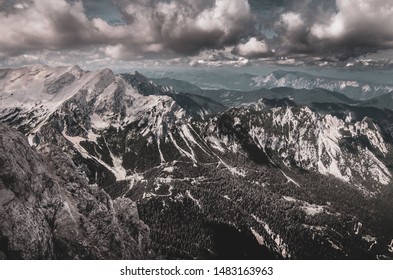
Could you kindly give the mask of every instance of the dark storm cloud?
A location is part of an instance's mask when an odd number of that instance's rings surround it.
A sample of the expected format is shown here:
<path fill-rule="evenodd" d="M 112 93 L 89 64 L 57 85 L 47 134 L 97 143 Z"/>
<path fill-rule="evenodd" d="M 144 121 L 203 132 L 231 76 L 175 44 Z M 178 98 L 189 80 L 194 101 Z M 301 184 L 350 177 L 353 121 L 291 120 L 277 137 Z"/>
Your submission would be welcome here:
<path fill-rule="evenodd" d="M 252 16 L 251 10 L 247 0 L 174 0 L 170 1 L 144 0 L 136 0 L 132 1 L 120 0 L 114 0 L 122 14 L 125 22 L 140 34 L 139 39 L 151 46 L 152 51 L 170 50 L 179 53 L 188 55 L 197 53 L 201 50 L 206 49 L 221 48 L 226 45 L 235 44 L 241 39 L 250 34 L 253 29 Z M 132 46 L 136 41 L 132 39 L 123 43 L 123 47 Z"/>
<path fill-rule="evenodd" d="M 344 59 L 379 50 L 388 49 L 393 47 L 393 0 L 346 0 L 326 1 L 304 0 L 302 1 L 284 1 L 282 6 L 274 7 L 273 18 L 270 20 L 275 23 L 272 29 L 276 35 L 269 43 L 270 47 L 275 48 L 277 54 L 281 55 L 302 54 L 314 55 Z"/>
<path fill-rule="evenodd" d="M 113 39 L 105 34 L 104 30 L 111 27 L 104 20 L 100 19 L 89 20 L 86 16 L 83 6 L 81 2 L 76 2 L 72 4 L 62 0 L 51 1 L 49 0 L 34 0 L 30 1 L 6 1 L 8 7 L 0 9 L 0 28 L 1 32 L 0 41 L 0 55 L 13 55 L 33 50 L 41 50 L 45 49 L 54 50 L 85 45 L 105 43 Z M 10 2 L 13 4 L 11 7 Z"/>
<path fill-rule="evenodd" d="M 374 52 L 378 50 L 392 48 L 393 46 L 393 0 L 336 0 L 337 12 L 332 14 L 327 22 L 318 22 L 311 27 L 311 34 L 315 39 L 324 44 L 325 49 L 330 47 L 337 50 L 338 54 L 345 58 L 351 56 L 356 56 L 368 52 Z"/>
<path fill-rule="evenodd" d="M 0 41 L 0 54 L 7 55 L 13 55 L 32 50 L 48 49 L 53 50 L 98 44 L 102 45 L 105 53 L 115 58 L 123 58 L 143 53 L 165 53 L 172 52 L 184 54 L 194 54 L 206 48 L 222 48 L 226 45 L 236 43 L 252 31 L 252 14 L 247 0 L 177 0 L 165 1 L 149 0 L 145 1 L 137 0 L 130 1 L 112 0 L 116 4 L 124 25 L 111 25 L 103 18 L 88 16 L 85 8 L 90 6 L 100 10 L 100 6 L 89 1 L 44 0 L 12 1 L 6 0 L 7 7 L 0 6 L 0 27 L 2 34 Z M 106 1 L 99 1 L 101 5 L 108 5 Z"/>
<path fill-rule="evenodd" d="M 315 57 L 325 60 L 341 60 L 367 53 L 393 48 L 393 0 L 221 0 L 0 0 L 0 57 L 6 57 L 46 50 L 63 51 L 67 49 L 90 48 L 104 56 L 116 59 L 134 59 L 142 57 L 193 56 L 205 50 L 219 50 L 230 48 L 235 55 L 252 59 L 269 56 L 306 57 Z"/>

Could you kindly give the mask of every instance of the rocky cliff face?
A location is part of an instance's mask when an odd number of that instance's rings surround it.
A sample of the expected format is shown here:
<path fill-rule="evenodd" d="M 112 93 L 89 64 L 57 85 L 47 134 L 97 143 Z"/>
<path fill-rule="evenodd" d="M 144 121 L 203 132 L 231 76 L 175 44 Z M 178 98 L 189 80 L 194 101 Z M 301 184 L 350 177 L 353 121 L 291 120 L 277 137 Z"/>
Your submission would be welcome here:
<path fill-rule="evenodd" d="M 124 198 L 113 200 L 103 191 L 96 186 L 88 184 L 84 177 L 79 174 L 75 165 L 61 150 L 54 147 L 46 149 L 42 155 L 31 148 L 23 135 L 5 126 L 0 124 L 0 256 L 7 259 L 132 259 L 146 257 L 149 234 L 149 228 L 139 219 L 135 203 L 128 199 Z"/>
<path fill-rule="evenodd" d="M 342 119 L 329 114 L 321 114 L 306 107 L 299 107 L 288 104 L 283 104 L 271 107 L 267 102 L 261 101 L 253 106 L 230 110 L 223 114 L 220 121 L 212 123 L 217 127 L 217 134 L 210 135 L 217 138 L 213 141 L 223 147 L 229 147 L 241 144 L 247 136 L 252 143 L 268 157 L 271 163 L 288 169 L 295 168 L 317 172 L 321 174 L 333 176 L 345 182 L 351 183 L 368 195 L 379 191 L 385 186 L 390 184 L 392 175 L 388 167 L 391 150 L 391 144 L 385 140 L 381 128 L 370 118 L 366 117 L 359 121 L 353 120 L 350 113 Z M 231 141 L 224 143 L 222 134 L 229 134 Z"/>

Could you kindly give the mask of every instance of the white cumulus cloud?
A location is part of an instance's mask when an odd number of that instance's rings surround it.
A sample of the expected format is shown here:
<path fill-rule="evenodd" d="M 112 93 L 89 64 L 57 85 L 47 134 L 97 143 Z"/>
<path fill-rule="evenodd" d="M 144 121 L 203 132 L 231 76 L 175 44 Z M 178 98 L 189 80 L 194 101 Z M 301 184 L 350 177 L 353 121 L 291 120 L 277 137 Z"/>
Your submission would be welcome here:
<path fill-rule="evenodd" d="M 245 43 L 238 44 L 235 48 L 233 52 L 238 55 L 249 58 L 254 58 L 264 56 L 269 52 L 269 48 L 264 40 L 258 40 L 257 38 L 253 37 L 252 37 Z"/>

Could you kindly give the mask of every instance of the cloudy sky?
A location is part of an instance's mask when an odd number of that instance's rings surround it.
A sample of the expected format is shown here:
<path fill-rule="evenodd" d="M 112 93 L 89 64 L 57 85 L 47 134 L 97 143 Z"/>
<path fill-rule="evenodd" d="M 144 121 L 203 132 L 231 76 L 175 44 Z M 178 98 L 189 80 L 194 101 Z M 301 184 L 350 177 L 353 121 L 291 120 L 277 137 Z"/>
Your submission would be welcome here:
<path fill-rule="evenodd" d="M 89 68 L 132 64 L 149 65 L 248 65 L 257 64 L 338 66 L 391 67 L 393 63 L 393 0 L 183 0 L 0 0 L 0 66 L 15 66 L 34 63 L 61 64 L 77 63 Z"/>

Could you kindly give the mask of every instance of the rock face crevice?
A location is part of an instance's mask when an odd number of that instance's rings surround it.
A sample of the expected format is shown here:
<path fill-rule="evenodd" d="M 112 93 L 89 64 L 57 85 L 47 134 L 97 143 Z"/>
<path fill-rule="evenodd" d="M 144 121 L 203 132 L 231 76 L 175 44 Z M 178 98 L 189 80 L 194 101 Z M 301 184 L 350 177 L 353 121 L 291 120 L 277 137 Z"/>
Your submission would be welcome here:
<path fill-rule="evenodd" d="M 136 204 L 129 199 L 123 197 L 113 201 L 105 192 L 94 185 L 89 185 L 70 158 L 63 153 L 61 149 L 53 147 L 49 147 L 39 153 L 29 146 L 27 139 L 20 133 L 0 124 L 0 258 L 7 259 L 136 259 L 145 258 L 149 242 L 149 228 L 139 219 Z"/>

